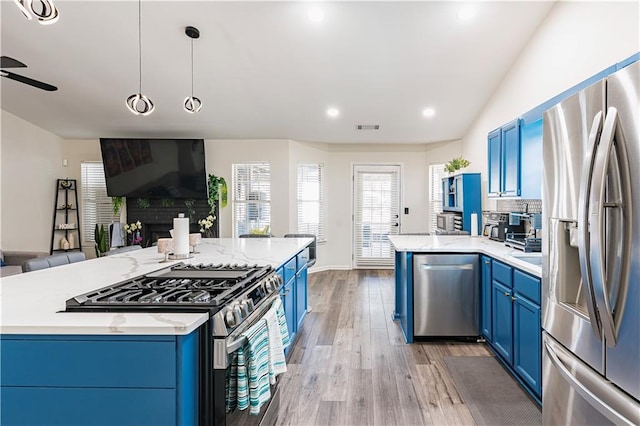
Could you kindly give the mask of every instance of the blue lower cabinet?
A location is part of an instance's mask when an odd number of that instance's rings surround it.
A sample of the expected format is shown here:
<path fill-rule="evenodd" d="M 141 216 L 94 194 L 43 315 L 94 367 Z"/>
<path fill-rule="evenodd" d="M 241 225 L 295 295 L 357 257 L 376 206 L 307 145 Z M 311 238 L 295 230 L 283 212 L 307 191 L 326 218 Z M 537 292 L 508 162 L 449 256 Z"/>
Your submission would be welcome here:
<path fill-rule="evenodd" d="M 69 425 L 194 425 L 198 423 L 199 331 L 184 336 L 118 336 L 18 335 L 3 335 L 1 339 L 0 364 L 2 380 L 0 391 L 2 406 L 0 413 L 0 425 L 46 424 Z"/>
<path fill-rule="evenodd" d="M 494 280 L 492 286 L 492 297 L 493 313 L 492 317 L 493 327 L 493 344 L 495 348 L 510 365 L 513 361 L 513 350 L 512 343 L 513 337 L 511 289 L 502 285 L 498 282 Z"/>
<path fill-rule="evenodd" d="M 308 272 L 308 268 L 306 264 L 297 272 L 296 277 L 296 325 L 298 330 L 301 326 L 305 315 L 307 311 L 307 290 Z"/>
<path fill-rule="evenodd" d="M 491 259 L 486 256 L 481 256 L 482 275 L 481 290 L 482 301 L 481 306 L 481 333 L 490 343 L 493 339 L 492 330 L 492 290 Z"/>
<path fill-rule="evenodd" d="M 523 297 L 518 293 L 516 293 L 513 307 L 514 347 L 514 352 L 513 367 L 523 380 L 539 395 L 541 395 L 541 330 L 540 307 Z"/>
<path fill-rule="evenodd" d="M 281 291 L 281 297 L 285 313 L 286 320 L 291 342 L 293 343 L 293 339 L 295 336 L 297 328 L 295 305 L 296 296 L 295 292 L 296 288 L 295 283 L 295 279 L 291 279 L 283 288 Z"/>
<path fill-rule="evenodd" d="M 492 335 L 489 342 L 507 368 L 538 402 L 542 391 L 541 383 L 542 355 L 541 338 L 540 279 L 523 272 L 504 263 L 492 260 L 488 266 L 483 255 L 483 285 L 486 277 L 491 277 L 491 317 Z M 483 310 L 483 334 L 485 331 L 485 311 Z M 484 300 L 485 288 L 483 287 L 483 309 L 487 306 Z"/>
<path fill-rule="evenodd" d="M 145 389 L 127 388 L 123 389 L 107 388 L 67 388 L 45 387 L 4 387 L 0 388 L 2 403 L 1 425 L 16 425 L 116 425 L 176 425 L 175 389 Z"/>

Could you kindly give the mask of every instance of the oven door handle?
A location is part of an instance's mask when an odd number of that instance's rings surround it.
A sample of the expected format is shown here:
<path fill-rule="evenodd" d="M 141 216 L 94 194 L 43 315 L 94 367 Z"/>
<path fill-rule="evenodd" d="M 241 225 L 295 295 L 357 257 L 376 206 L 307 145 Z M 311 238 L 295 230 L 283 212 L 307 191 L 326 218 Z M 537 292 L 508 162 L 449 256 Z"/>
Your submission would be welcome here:
<path fill-rule="evenodd" d="M 238 350 L 241 347 L 247 343 L 247 339 L 246 336 L 241 336 L 241 337 L 226 345 L 226 350 L 227 354 L 231 354 Z"/>

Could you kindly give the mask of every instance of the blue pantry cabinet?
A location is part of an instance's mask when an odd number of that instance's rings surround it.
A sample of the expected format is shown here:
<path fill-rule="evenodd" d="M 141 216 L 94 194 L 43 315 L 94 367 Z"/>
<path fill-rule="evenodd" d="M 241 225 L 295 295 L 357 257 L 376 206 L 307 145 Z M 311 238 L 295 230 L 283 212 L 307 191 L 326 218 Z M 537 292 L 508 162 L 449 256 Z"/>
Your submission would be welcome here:
<path fill-rule="evenodd" d="M 471 231 L 471 213 L 478 213 L 478 229 L 481 230 L 481 177 L 480 173 L 460 173 L 442 178 L 442 193 L 443 211 L 457 212 L 462 214 L 462 230 Z"/>

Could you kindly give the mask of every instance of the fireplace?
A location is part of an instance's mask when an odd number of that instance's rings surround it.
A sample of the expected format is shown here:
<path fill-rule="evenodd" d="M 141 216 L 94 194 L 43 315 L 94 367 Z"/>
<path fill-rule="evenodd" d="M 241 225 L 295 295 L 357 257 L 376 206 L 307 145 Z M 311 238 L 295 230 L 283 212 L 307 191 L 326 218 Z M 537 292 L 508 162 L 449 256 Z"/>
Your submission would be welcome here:
<path fill-rule="evenodd" d="M 190 233 L 194 233 L 199 232 L 199 226 L 196 221 L 204 218 L 209 215 L 210 208 L 206 200 L 193 200 L 191 213 L 185 204 L 185 200 L 173 200 L 171 203 L 166 200 L 151 198 L 147 200 L 148 204 L 144 207 L 139 203 L 137 199 L 127 198 L 127 223 L 140 221 L 142 225 L 142 230 L 141 235 L 142 239 L 141 246 L 148 247 L 152 245 L 156 242 L 158 238 L 170 238 L 169 230 L 173 228 L 173 218 L 177 218 L 179 213 L 185 213 L 188 217 L 190 212 L 193 218 L 190 223 Z M 213 229 L 213 237 L 219 236 L 219 225 L 216 219 Z M 218 210 L 216 207 L 216 217 Z"/>

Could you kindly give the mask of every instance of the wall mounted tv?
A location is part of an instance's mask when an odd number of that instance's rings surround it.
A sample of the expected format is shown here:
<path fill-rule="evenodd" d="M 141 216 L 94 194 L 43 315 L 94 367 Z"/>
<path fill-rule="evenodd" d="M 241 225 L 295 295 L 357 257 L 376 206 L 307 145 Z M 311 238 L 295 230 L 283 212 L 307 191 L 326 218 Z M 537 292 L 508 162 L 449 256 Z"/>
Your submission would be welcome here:
<path fill-rule="evenodd" d="M 203 139 L 131 139 L 101 138 L 100 142 L 108 195 L 136 198 L 156 197 L 166 198 L 205 199 L 207 195 L 204 143 Z"/>

